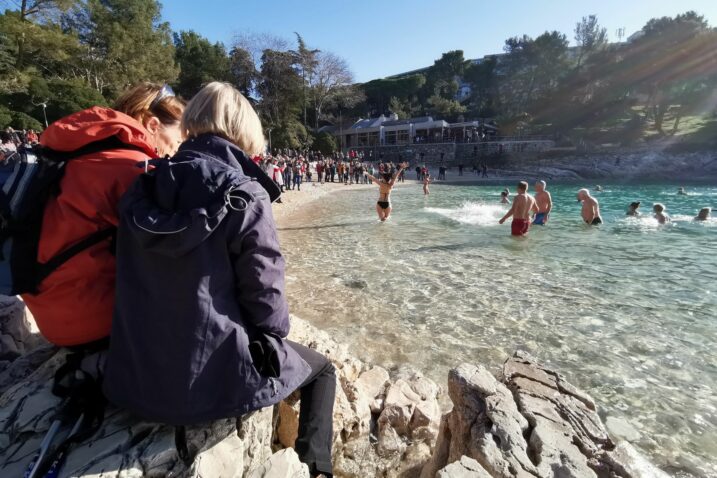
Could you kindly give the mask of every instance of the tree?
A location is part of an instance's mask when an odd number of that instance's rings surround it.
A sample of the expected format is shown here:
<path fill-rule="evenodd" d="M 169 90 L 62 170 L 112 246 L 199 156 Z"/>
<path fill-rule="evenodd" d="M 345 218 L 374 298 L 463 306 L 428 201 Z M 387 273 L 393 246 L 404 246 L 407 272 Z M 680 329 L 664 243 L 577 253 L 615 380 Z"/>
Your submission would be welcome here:
<path fill-rule="evenodd" d="M 699 98 L 715 86 L 714 80 L 717 69 L 717 54 L 714 31 L 709 26 L 704 18 L 691 10 L 674 18 L 666 17 L 651 20 L 642 28 L 642 35 L 630 44 L 623 53 L 618 80 L 636 93 L 646 94 L 645 108 L 648 117 L 652 119 L 658 133 L 663 134 L 663 121 L 671 105 L 679 104 L 674 131 L 682 113 Z"/>
<path fill-rule="evenodd" d="M 575 33 L 575 39 L 579 50 L 579 54 L 576 67 L 579 70 L 582 64 L 582 60 L 601 48 L 607 44 L 607 30 L 599 26 L 596 15 L 591 15 L 582 18 L 581 22 L 576 24 Z"/>
<path fill-rule="evenodd" d="M 348 99 L 354 97 L 356 93 L 353 85 L 353 76 L 345 60 L 338 56 L 330 52 L 322 52 L 317 54 L 316 61 L 310 85 L 315 113 L 315 128 L 318 129 L 323 110 L 327 105 L 331 105 L 339 103 L 346 104 Z"/>
<path fill-rule="evenodd" d="M 301 110 L 302 96 L 302 81 L 297 71 L 295 63 L 296 58 L 292 53 L 272 50 L 266 50 L 262 56 L 261 80 L 258 86 L 258 91 L 261 97 L 260 110 L 270 125 L 288 124 L 289 120 L 295 118 Z"/>
<path fill-rule="evenodd" d="M 307 90 L 313 82 L 314 73 L 319 63 L 317 56 L 321 50 L 315 49 L 309 49 L 306 45 L 300 34 L 295 32 L 297 39 L 298 46 L 297 50 L 292 52 L 296 57 L 296 61 L 302 80 L 302 89 L 303 123 L 307 126 Z M 317 126 L 318 124 L 318 113 L 317 115 Z"/>
<path fill-rule="evenodd" d="M 508 39 L 504 48 L 507 54 L 504 60 L 505 78 L 500 87 L 501 103 L 504 114 L 511 116 L 524 115 L 531 106 L 541 97 L 547 96 L 557 88 L 559 81 L 567 70 L 567 53 L 568 43 L 564 34 L 554 31 L 545 33 L 534 39 L 525 35 Z"/>
<path fill-rule="evenodd" d="M 497 61 L 495 57 L 489 57 L 476 64 L 472 64 L 465 69 L 464 78 L 471 88 L 471 96 L 469 102 L 470 112 L 472 116 L 481 117 L 489 117 L 497 114 L 499 106 L 498 83 L 499 82 L 496 71 Z"/>
<path fill-rule="evenodd" d="M 414 101 L 418 102 L 418 96 L 426 82 L 426 77 L 421 74 L 416 74 L 397 78 L 392 78 L 373 80 L 361 85 L 361 89 L 366 97 L 365 103 L 365 107 L 369 115 L 378 115 L 386 113 L 388 111 L 391 98 L 395 98 L 402 101 L 404 105 L 409 105 Z"/>
<path fill-rule="evenodd" d="M 256 84 L 259 79 L 259 74 L 249 52 L 242 48 L 237 46 L 232 49 L 230 53 L 230 74 L 232 83 L 242 94 L 248 98 L 252 96 L 255 90 Z"/>
<path fill-rule="evenodd" d="M 314 140 L 311 147 L 312 150 L 321 152 L 324 155 L 330 155 L 336 151 L 337 147 L 336 140 L 334 136 L 325 132 L 321 132 L 323 133 L 318 134 Z"/>
<path fill-rule="evenodd" d="M 75 25 L 84 48 L 83 54 L 76 65 L 78 73 L 91 85 L 100 92 L 112 99 L 125 89 L 139 81 L 172 82 L 177 78 L 178 69 L 174 61 L 174 49 L 169 24 L 161 21 L 161 5 L 155 0 L 87 0 L 85 7 L 75 15 Z"/>
<path fill-rule="evenodd" d="M 463 76 L 468 63 L 464 58 L 462 50 L 454 50 L 442 54 L 441 58 L 435 61 L 433 66 L 429 68 L 426 74 L 426 82 L 424 88 L 424 97 L 427 98 L 436 95 L 446 99 L 453 100 L 458 92 L 459 85 L 457 79 Z"/>
<path fill-rule="evenodd" d="M 230 61 L 223 44 L 219 43 L 212 44 L 205 38 L 192 31 L 184 31 L 174 34 L 175 57 L 180 69 L 176 85 L 179 92 L 187 98 L 194 96 L 201 88 L 205 84 L 212 81 L 228 81 L 232 79 Z"/>
<path fill-rule="evenodd" d="M 451 119 L 468 110 L 457 101 L 452 99 L 448 99 L 436 94 L 428 98 L 428 110 L 430 114 L 438 117 Z"/>

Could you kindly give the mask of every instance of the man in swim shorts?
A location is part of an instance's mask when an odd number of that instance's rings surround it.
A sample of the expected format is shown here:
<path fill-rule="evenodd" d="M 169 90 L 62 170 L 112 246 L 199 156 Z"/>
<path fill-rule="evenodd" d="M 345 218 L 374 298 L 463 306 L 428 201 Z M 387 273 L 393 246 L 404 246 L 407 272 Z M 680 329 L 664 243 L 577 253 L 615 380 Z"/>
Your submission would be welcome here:
<path fill-rule="evenodd" d="M 518 193 L 513 200 L 510 210 L 500 219 L 499 224 L 503 224 L 509 217 L 513 216 L 513 220 L 511 226 L 511 234 L 514 236 L 523 236 L 528 233 L 530 225 L 530 218 L 531 212 L 537 212 L 538 208 L 535 199 L 527 193 L 528 185 L 527 181 L 522 181 L 517 185 Z"/>
<path fill-rule="evenodd" d="M 577 194 L 577 200 L 582 203 L 581 217 L 588 225 L 595 225 L 602 224 L 602 220 L 600 214 L 598 201 L 592 197 L 587 189 L 580 189 Z"/>
<path fill-rule="evenodd" d="M 541 180 L 541 181 L 536 182 L 535 187 L 536 189 L 535 200 L 539 211 L 535 214 L 533 224 L 536 225 L 544 225 L 548 222 L 549 215 L 552 209 L 552 199 L 550 193 L 546 189 L 546 182 Z"/>

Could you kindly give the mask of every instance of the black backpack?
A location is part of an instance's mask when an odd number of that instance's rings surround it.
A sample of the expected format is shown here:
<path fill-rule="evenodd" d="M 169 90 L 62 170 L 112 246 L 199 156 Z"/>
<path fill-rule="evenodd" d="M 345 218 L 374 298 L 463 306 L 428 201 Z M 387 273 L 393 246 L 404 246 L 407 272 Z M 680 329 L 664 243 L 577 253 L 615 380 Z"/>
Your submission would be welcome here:
<path fill-rule="evenodd" d="M 103 140 L 91 143 L 77 150 L 68 152 L 60 152 L 37 145 L 20 150 L 13 158 L 15 163 L 11 174 L 5 181 L 0 190 L 0 295 L 36 294 L 41 282 L 63 264 L 79 253 L 96 244 L 113 237 L 116 231 L 115 226 L 100 230 L 74 244 L 44 263 L 38 263 L 38 250 L 45 206 L 48 200 L 60 193 L 60 185 L 68 161 L 85 155 L 108 150 L 143 150 L 139 147 L 123 143 L 119 138 L 114 136 Z"/>

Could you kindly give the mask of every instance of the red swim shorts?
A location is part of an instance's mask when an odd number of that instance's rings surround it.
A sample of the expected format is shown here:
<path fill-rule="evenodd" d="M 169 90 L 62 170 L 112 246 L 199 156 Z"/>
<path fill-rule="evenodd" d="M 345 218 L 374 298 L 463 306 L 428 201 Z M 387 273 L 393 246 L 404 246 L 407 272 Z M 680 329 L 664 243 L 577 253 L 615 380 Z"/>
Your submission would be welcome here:
<path fill-rule="evenodd" d="M 530 226 L 530 221 L 527 219 L 513 219 L 511 226 L 511 234 L 515 236 L 521 236 L 527 234 Z"/>

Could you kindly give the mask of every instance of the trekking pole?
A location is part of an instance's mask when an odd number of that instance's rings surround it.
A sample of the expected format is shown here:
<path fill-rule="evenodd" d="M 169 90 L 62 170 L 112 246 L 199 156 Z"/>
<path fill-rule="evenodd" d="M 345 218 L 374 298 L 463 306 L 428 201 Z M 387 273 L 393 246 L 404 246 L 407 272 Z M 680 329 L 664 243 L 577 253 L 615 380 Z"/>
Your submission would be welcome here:
<path fill-rule="evenodd" d="M 30 464 L 23 478 L 39 478 L 37 475 L 42 463 L 46 456 L 52 443 L 62 424 L 62 420 L 56 419 L 53 422 L 50 428 L 41 443 L 39 452 L 38 453 Z"/>

